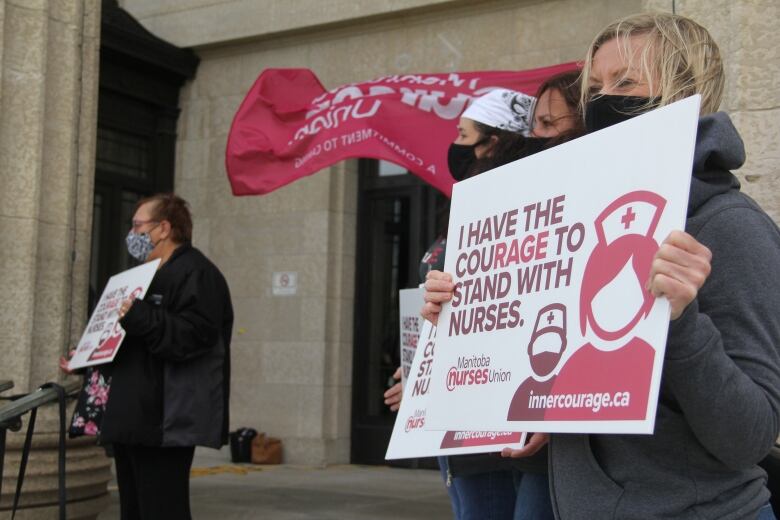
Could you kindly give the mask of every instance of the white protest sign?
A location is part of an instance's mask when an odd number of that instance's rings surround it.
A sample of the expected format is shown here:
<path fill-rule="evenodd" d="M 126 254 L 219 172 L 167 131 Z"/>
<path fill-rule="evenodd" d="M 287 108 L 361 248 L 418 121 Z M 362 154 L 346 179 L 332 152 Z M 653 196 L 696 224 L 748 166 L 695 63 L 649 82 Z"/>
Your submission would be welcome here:
<path fill-rule="evenodd" d="M 399 291 L 399 305 L 400 345 L 402 388 L 406 388 L 406 384 L 418 342 L 423 321 L 420 312 L 424 302 L 423 298 L 424 292 L 424 288 L 416 288 L 414 289 L 405 289 Z"/>
<path fill-rule="evenodd" d="M 408 383 L 404 390 L 401 406 L 398 412 L 386 456 L 388 460 L 395 459 L 475 453 L 496 452 L 507 446 L 518 449 L 524 445 L 526 434 L 517 432 L 465 431 L 434 431 L 426 430 L 426 417 L 430 409 L 430 379 L 435 345 L 436 329 L 429 321 L 424 321 L 416 350 Z"/>
<path fill-rule="evenodd" d="M 122 301 L 131 298 L 143 299 L 160 263 L 158 259 L 114 275 L 110 278 L 92 314 L 69 365 L 69 369 L 73 370 L 89 366 L 108 363 L 114 359 L 125 336 L 125 331 L 118 322 L 118 312 Z"/>
<path fill-rule="evenodd" d="M 456 184 L 453 196 L 445 268 L 456 280 L 455 296 L 440 314 L 437 354 L 431 381 L 431 401 L 425 426 L 434 429 L 472 429 L 599 433 L 652 433 L 669 321 L 668 300 L 654 297 L 645 289 L 654 253 L 672 230 L 684 229 L 700 99 L 695 96 Z"/>

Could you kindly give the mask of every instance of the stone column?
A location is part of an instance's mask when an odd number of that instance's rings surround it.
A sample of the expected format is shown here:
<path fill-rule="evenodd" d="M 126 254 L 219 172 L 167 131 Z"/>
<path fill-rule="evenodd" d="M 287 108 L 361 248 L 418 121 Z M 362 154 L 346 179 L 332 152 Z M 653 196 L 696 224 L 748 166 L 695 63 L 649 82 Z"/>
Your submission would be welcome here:
<path fill-rule="evenodd" d="M 44 382 L 61 380 L 57 358 L 78 340 L 85 320 L 89 264 L 97 104 L 100 15 L 100 0 L 0 0 L 0 187 L 0 285 L 4 290 L 0 302 L 0 379 L 12 379 L 17 384 L 13 392 L 29 392 Z M 68 518 L 94 517 L 105 498 L 108 463 L 101 451 L 86 440 L 69 445 L 69 470 L 83 473 L 69 475 L 69 485 L 83 486 L 70 492 L 72 497 L 84 500 L 68 514 Z M 56 453 L 52 453 L 57 425 L 53 408 L 40 412 L 35 443 L 36 448 L 28 467 L 24 501 L 29 506 L 56 502 Z M 21 433 L 9 436 L 0 509 L 6 508 L 14 485 Z M 26 513 L 28 517 L 47 518 L 56 514 L 56 507 L 39 507 Z M 82 482 L 99 477 L 105 482 L 101 486 Z"/>

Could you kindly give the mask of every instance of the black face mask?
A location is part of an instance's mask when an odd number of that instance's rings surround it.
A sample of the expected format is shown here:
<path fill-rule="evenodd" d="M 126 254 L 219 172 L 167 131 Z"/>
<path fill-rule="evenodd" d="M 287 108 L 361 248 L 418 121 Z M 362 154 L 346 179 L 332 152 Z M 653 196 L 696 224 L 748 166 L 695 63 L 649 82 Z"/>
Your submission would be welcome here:
<path fill-rule="evenodd" d="M 449 170 L 453 178 L 458 182 L 465 179 L 471 171 L 474 164 L 477 159 L 475 153 L 475 149 L 480 143 L 472 145 L 464 145 L 452 143 L 449 147 L 448 152 L 448 164 Z"/>
<path fill-rule="evenodd" d="M 524 145 L 518 158 L 523 158 L 537 153 L 551 147 L 554 142 L 554 138 L 540 137 L 527 137 L 524 141 Z"/>
<path fill-rule="evenodd" d="M 651 100 L 650 98 L 644 97 L 612 95 L 598 95 L 590 100 L 586 105 L 585 120 L 586 133 L 591 133 L 628 120 L 647 111 L 647 107 Z"/>

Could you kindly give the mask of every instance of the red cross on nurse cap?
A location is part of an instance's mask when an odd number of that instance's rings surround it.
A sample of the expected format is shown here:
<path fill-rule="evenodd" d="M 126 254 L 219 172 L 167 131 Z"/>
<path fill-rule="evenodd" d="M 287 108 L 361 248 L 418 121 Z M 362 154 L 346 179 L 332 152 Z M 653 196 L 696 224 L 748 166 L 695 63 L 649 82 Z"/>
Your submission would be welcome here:
<path fill-rule="evenodd" d="M 640 235 L 650 237 L 654 234 L 666 203 L 665 199 L 655 193 L 647 191 L 636 191 L 625 194 L 614 201 L 596 218 L 595 225 L 599 243 L 608 245 L 625 235 Z"/>
<path fill-rule="evenodd" d="M 548 332 L 556 332 L 562 335 L 566 335 L 566 309 L 564 305 L 560 303 L 553 303 L 541 308 L 538 313 L 534 329 L 533 336 Z"/>

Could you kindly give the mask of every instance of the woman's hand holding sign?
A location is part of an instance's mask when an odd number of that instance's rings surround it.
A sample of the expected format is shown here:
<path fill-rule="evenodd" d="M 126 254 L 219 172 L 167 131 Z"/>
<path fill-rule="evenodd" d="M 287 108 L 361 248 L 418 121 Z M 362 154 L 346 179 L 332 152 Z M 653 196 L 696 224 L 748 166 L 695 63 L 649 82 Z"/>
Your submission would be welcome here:
<path fill-rule="evenodd" d="M 664 296 L 669 300 L 672 320 L 679 318 L 690 303 L 696 298 L 698 291 L 704 284 L 711 271 L 712 253 L 708 248 L 699 242 L 689 234 L 682 231 L 673 231 L 664 241 L 661 245 L 653 260 L 649 279 L 646 287 L 656 297 Z"/>
<path fill-rule="evenodd" d="M 501 451 L 501 456 L 507 458 L 520 458 L 532 456 L 548 443 L 550 435 L 549 433 L 540 433 L 531 433 L 529 438 L 525 445 L 520 449 L 514 449 L 507 447 Z"/>
<path fill-rule="evenodd" d="M 70 375 L 74 373 L 69 367 L 70 360 L 74 355 L 77 351 L 75 349 L 71 349 L 68 354 L 67 359 L 65 356 L 61 356 L 59 360 L 59 367 L 61 371 L 67 375 Z"/>
<path fill-rule="evenodd" d="M 421 311 L 421 315 L 427 320 L 437 326 L 438 316 L 441 311 L 441 304 L 449 301 L 452 299 L 455 287 L 450 274 L 435 270 L 431 270 L 426 276 L 424 299 L 425 303 Z"/>
<path fill-rule="evenodd" d="M 123 301 L 122 302 L 118 311 L 118 316 L 121 320 L 129 311 L 133 304 L 135 297 L 131 297 Z"/>
<path fill-rule="evenodd" d="M 398 381 L 384 393 L 384 403 L 389 407 L 391 411 L 397 411 L 400 407 L 400 403 L 402 399 L 402 394 L 403 388 L 400 381 L 401 377 L 401 367 L 398 367 L 392 377 L 394 380 Z"/>

